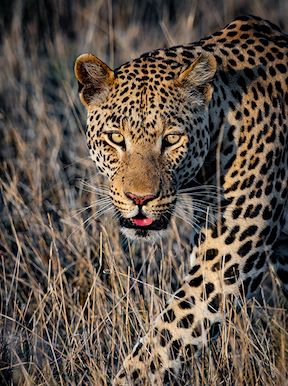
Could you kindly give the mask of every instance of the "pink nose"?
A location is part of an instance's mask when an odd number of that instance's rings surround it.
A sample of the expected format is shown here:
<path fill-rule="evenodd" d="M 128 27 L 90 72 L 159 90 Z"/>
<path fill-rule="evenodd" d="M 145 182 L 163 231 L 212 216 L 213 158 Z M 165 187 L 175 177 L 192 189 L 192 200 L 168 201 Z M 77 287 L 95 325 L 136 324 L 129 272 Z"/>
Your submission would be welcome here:
<path fill-rule="evenodd" d="M 156 198 L 158 196 L 156 195 L 151 194 L 149 195 L 141 196 L 134 194 L 130 192 L 125 192 L 125 195 L 130 199 L 137 205 L 141 205 L 141 206 L 146 204 L 150 201 Z"/>

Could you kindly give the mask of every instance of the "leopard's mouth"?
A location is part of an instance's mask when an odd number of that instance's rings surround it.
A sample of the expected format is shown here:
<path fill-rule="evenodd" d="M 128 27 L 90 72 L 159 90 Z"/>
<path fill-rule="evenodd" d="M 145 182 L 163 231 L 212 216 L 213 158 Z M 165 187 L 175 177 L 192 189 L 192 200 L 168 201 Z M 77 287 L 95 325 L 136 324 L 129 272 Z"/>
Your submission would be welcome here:
<path fill-rule="evenodd" d="M 171 215 L 169 214 L 162 215 L 158 218 L 156 219 L 149 217 L 145 216 L 142 212 L 139 212 L 136 216 L 131 218 L 127 218 L 121 217 L 120 220 L 120 226 L 127 228 L 140 230 L 145 231 L 154 230 L 154 231 L 166 229 L 169 223 Z"/>

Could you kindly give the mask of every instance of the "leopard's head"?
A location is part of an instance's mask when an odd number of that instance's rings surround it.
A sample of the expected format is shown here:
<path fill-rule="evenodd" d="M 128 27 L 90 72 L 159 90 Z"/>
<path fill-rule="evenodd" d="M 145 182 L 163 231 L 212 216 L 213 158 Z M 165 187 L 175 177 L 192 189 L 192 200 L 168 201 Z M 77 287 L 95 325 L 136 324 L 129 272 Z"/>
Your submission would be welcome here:
<path fill-rule="evenodd" d="M 150 239 L 167 227 L 175 207 L 179 190 L 187 185 L 196 175 L 202 165 L 209 150 L 210 142 L 208 111 L 213 89 L 211 82 L 216 70 L 216 61 L 212 55 L 204 52 L 197 53 L 190 64 L 184 63 L 178 58 L 172 60 L 163 53 L 156 55 L 147 55 L 123 65 L 114 71 L 96 57 L 90 54 L 80 55 L 75 64 L 75 72 L 79 85 L 80 98 L 88 112 L 87 140 L 91 156 L 98 168 L 109 180 L 110 194 L 122 231 L 130 238 Z"/>

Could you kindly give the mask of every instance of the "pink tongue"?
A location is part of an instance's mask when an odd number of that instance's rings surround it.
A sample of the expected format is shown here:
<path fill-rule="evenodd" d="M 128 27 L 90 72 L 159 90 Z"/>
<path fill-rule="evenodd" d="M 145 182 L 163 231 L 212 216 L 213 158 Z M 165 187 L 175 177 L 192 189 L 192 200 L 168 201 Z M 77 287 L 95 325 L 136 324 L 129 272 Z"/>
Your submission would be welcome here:
<path fill-rule="evenodd" d="M 136 219 L 132 219 L 132 221 L 135 225 L 140 226 L 148 226 L 152 224 L 154 220 L 155 219 L 149 218 L 138 219 L 134 218 Z"/>

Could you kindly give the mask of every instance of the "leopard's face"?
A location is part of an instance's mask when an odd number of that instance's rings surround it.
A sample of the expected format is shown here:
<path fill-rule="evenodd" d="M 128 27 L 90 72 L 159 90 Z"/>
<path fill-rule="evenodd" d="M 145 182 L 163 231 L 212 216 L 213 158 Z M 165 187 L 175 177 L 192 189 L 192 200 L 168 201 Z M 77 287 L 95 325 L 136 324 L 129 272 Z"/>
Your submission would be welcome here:
<path fill-rule="evenodd" d="M 170 72 L 170 77 L 166 74 L 155 77 L 159 70 L 154 62 L 151 67 L 147 62 L 126 65 L 117 70 L 117 77 L 108 67 L 98 60 L 91 63 L 97 67 L 98 74 L 90 69 L 91 55 L 80 63 L 90 70 L 89 76 L 98 77 L 96 100 L 92 81 L 86 82 L 76 64 L 76 74 L 80 84 L 81 92 L 80 97 L 87 107 L 88 114 L 87 140 L 91 156 L 98 168 L 109 179 L 110 194 L 122 231 L 130 238 L 152 239 L 167 227 L 176 205 L 179 191 L 193 179 L 202 165 L 209 149 L 210 140 L 208 124 L 208 103 L 211 96 L 212 88 L 206 79 L 204 84 L 190 85 L 199 65 L 204 69 L 203 61 L 210 72 L 214 74 L 214 61 L 209 56 L 202 57 L 181 73 L 176 76 Z M 105 83 L 99 86 L 99 70 L 102 77 L 106 75 Z"/>

